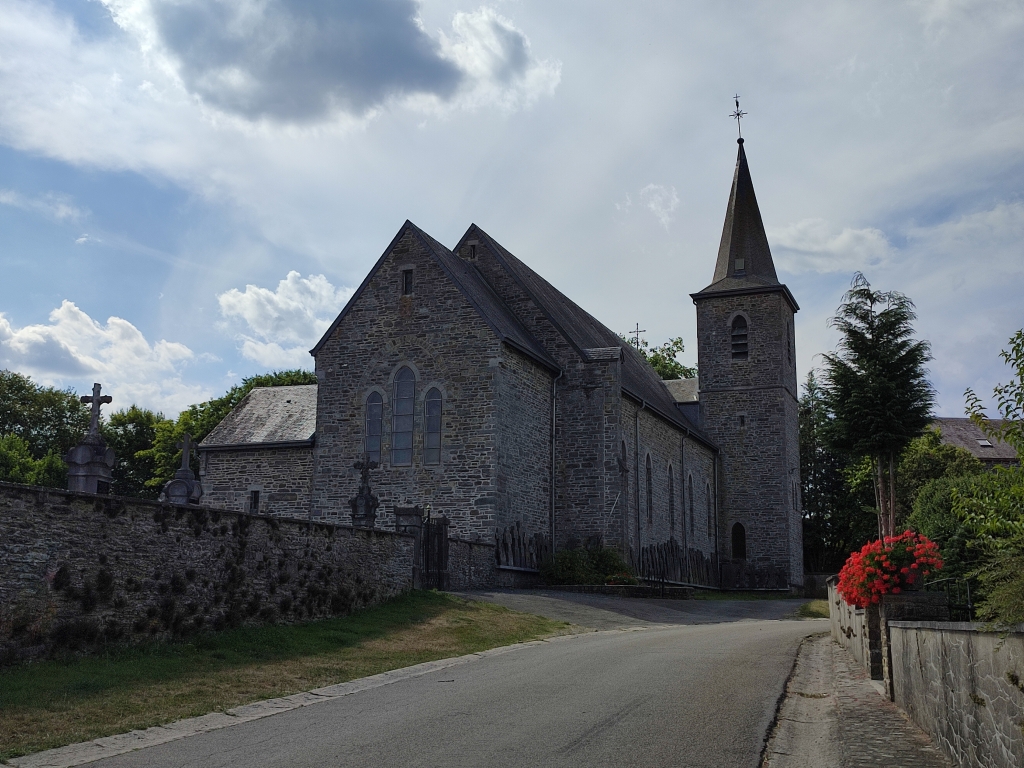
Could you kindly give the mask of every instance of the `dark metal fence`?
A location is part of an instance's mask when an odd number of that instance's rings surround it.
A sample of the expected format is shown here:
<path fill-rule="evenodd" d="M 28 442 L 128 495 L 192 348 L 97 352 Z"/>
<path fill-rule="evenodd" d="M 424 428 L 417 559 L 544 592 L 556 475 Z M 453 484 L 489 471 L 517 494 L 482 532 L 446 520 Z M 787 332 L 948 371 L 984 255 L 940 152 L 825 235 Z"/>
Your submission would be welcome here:
<path fill-rule="evenodd" d="M 969 580 L 948 577 L 925 583 L 925 591 L 943 592 L 946 594 L 950 621 L 956 621 L 969 622 L 974 621 L 975 616 Z"/>
<path fill-rule="evenodd" d="M 698 550 L 692 548 L 684 549 L 676 540 L 672 539 L 666 542 L 646 546 L 641 549 L 638 563 L 635 555 L 631 555 L 631 565 L 636 574 L 644 581 L 657 583 L 718 587 L 718 564 L 716 555 L 709 556 Z"/>
<path fill-rule="evenodd" d="M 427 519 L 423 524 L 421 544 L 422 566 L 421 576 L 423 589 L 430 589 L 447 590 L 449 585 L 448 566 L 449 545 L 448 540 L 449 520 L 444 517 Z"/>
<path fill-rule="evenodd" d="M 542 533 L 525 534 L 518 522 L 500 531 L 495 532 L 496 545 L 495 554 L 498 567 L 530 571 L 538 571 L 542 563 L 552 555 L 550 539 Z"/>

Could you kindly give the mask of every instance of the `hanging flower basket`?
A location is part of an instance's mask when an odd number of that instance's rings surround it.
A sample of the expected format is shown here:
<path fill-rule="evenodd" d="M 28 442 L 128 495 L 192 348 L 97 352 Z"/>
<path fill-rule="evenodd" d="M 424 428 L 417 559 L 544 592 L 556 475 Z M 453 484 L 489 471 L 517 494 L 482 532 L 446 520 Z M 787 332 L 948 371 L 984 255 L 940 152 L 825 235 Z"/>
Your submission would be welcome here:
<path fill-rule="evenodd" d="M 838 592 L 848 604 L 863 608 L 879 603 L 883 594 L 895 594 L 921 588 L 925 577 L 942 568 L 943 564 L 937 545 L 925 536 L 907 530 L 900 535 L 870 542 L 859 551 L 851 554 L 839 575 Z"/>

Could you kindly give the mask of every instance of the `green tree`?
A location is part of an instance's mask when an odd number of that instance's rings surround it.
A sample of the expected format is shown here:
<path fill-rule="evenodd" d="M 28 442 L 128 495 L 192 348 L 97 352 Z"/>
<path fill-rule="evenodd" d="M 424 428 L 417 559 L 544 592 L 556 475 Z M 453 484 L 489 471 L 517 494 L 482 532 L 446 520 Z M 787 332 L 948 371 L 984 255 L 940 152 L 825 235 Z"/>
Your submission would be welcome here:
<path fill-rule="evenodd" d="M 897 492 L 897 523 L 907 518 L 915 508 L 915 503 L 922 488 L 933 480 L 961 477 L 982 473 L 986 469 L 979 459 L 963 448 L 942 443 L 940 430 L 930 427 L 920 436 L 910 441 L 900 456 L 897 473 L 900 480 Z"/>
<path fill-rule="evenodd" d="M 897 463 L 899 455 L 911 440 L 921 434 L 930 421 L 934 392 L 926 377 L 925 363 L 931 359 L 929 343 L 913 339 L 914 304 L 900 292 L 874 292 L 864 275 L 857 273 L 836 314 L 829 322 L 842 333 L 837 352 L 824 355 L 823 389 L 828 409 L 832 416 L 825 433 L 830 448 L 856 459 L 868 456 L 872 463 L 874 492 L 879 534 L 886 537 L 894 534 L 897 499 Z"/>
<path fill-rule="evenodd" d="M 31 455 L 37 459 L 41 459 L 51 452 L 62 458 L 72 446 L 77 444 L 88 429 L 90 416 L 89 410 L 71 389 L 62 390 L 35 384 L 29 377 L 7 370 L 0 370 L 0 435 L 16 435 L 25 442 Z"/>
<path fill-rule="evenodd" d="M 804 552 L 804 568 L 811 573 L 838 572 L 850 553 L 865 544 L 877 529 L 874 512 L 869 505 L 870 494 L 858 493 L 849 487 L 846 480 L 848 458 L 832 450 L 824 437 L 831 418 L 823 393 L 813 371 L 808 374 L 799 403 L 799 424 Z"/>
<path fill-rule="evenodd" d="M 680 362 L 677 358 L 685 349 L 682 337 L 673 338 L 658 347 L 651 347 L 646 340 L 633 341 L 620 334 L 622 339 L 638 350 L 663 380 L 688 379 L 697 377 L 697 368 L 688 366 Z"/>
<path fill-rule="evenodd" d="M 67 488 L 67 467 L 62 458 L 51 451 L 38 459 L 32 456 L 28 443 L 16 434 L 0 435 L 0 480 L 10 482 L 49 487 Z"/>
<path fill-rule="evenodd" d="M 133 405 L 128 408 L 117 411 L 106 420 L 101 429 L 102 434 L 109 447 L 114 449 L 117 458 L 113 473 L 113 492 L 118 495 L 143 498 L 157 498 L 160 489 L 147 484 L 156 474 L 156 462 L 152 451 L 156 438 L 158 425 L 169 421 L 161 414 Z"/>
<path fill-rule="evenodd" d="M 146 487 L 157 493 L 181 465 L 181 449 L 177 447 L 186 432 L 197 443 L 204 439 L 251 390 L 258 387 L 266 387 L 315 384 L 316 378 L 314 372 L 297 369 L 269 373 L 244 378 L 240 384 L 232 387 L 222 396 L 203 403 L 193 405 L 181 412 L 176 420 L 158 421 L 154 426 L 153 448 L 136 453 L 139 460 L 152 463 L 152 476 L 145 482 Z M 193 470 L 198 474 L 198 461 L 193 457 Z"/>
<path fill-rule="evenodd" d="M 1024 623 L 1024 468 L 1018 467 L 999 467 L 984 476 L 984 480 L 968 488 L 954 488 L 951 495 L 953 510 L 966 525 L 970 526 L 984 555 L 983 563 L 976 573 L 983 592 L 978 615 L 999 625 L 1008 626 Z M 1009 339 L 1009 348 L 1000 353 L 1013 372 L 1010 383 L 997 385 L 992 391 L 1002 420 L 989 420 L 979 397 L 969 388 L 965 393 L 968 414 L 988 437 L 1003 440 L 1015 448 L 1018 458 L 1024 458 L 1024 329 L 1018 331 Z"/>

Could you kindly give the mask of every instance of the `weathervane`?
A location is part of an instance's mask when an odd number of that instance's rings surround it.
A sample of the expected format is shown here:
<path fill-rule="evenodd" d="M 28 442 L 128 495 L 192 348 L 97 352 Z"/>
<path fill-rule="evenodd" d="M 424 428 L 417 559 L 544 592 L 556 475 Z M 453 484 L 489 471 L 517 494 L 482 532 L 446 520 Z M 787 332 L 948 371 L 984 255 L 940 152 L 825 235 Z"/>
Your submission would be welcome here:
<path fill-rule="evenodd" d="M 738 134 L 741 141 L 742 140 L 741 125 L 741 119 L 748 114 L 740 109 L 739 98 L 738 94 L 734 95 L 735 107 L 735 111 L 729 115 L 737 121 Z"/>

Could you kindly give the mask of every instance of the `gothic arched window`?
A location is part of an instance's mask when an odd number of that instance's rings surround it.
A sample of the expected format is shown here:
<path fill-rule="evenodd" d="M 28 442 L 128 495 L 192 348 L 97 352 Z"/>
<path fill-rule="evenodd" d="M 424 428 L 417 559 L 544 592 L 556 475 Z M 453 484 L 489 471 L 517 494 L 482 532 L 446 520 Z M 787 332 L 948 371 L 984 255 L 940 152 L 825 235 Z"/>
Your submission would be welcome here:
<path fill-rule="evenodd" d="M 674 479 L 673 468 L 669 464 L 668 471 L 668 500 L 670 523 L 670 538 L 674 537 L 675 530 L 674 526 L 675 522 L 675 502 Z"/>
<path fill-rule="evenodd" d="M 431 388 L 425 395 L 425 405 L 424 445 L 423 450 L 424 464 L 431 465 L 441 464 L 441 436 L 442 396 L 438 388 Z"/>
<path fill-rule="evenodd" d="M 382 427 L 382 395 L 377 392 L 373 392 L 366 398 L 365 407 L 364 451 L 368 459 L 379 464 L 380 460 Z"/>
<path fill-rule="evenodd" d="M 394 382 L 394 394 L 392 403 L 393 415 L 391 443 L 391 464 L 398 466 L 407 466 L 412 464 L 412 452 L 415 394 L 415 375 L 411 369 L 403 366 L 396 375 Z"/>
<path fill-rule="evenodd" d="M 746 533 L 744 527 L 741 523 L 737 522 L 732 526 L 732 555 L 733 559 L 746 560 Z"/>
<path fill-rule="evenodd" d="M 732 359 L 737 360 L 748 360 L 748 327 L 746 319 L 741 315 L 737 315 L 733 320 L 731 328 L 731 341 Z"/>
<path fill-rule="evenodd" d="M 691 474 L 688 479 L 688 485 L 687 489 L 688 497 L 688 502 L 687 506 L 688 510 L 690 526 L 690 532 L 691 536 L 695 534 L 695 522 L 694 499 L 694 493 L 693 478 Z"/>
<path fill-rule="evenodd" d="M 715 526 L 714 519 L 713 500 L 710 485 L 706 483 L 706 508 L 709 540 L 713 535 L 714 528 Z"/>
<path fill-rule="evenodd" d="M 647 519 L 649 524 L 653 523 L 653 488 L 652 465 L 650 454 L 646 458 L 646 490 L 647 512 Z"/>

